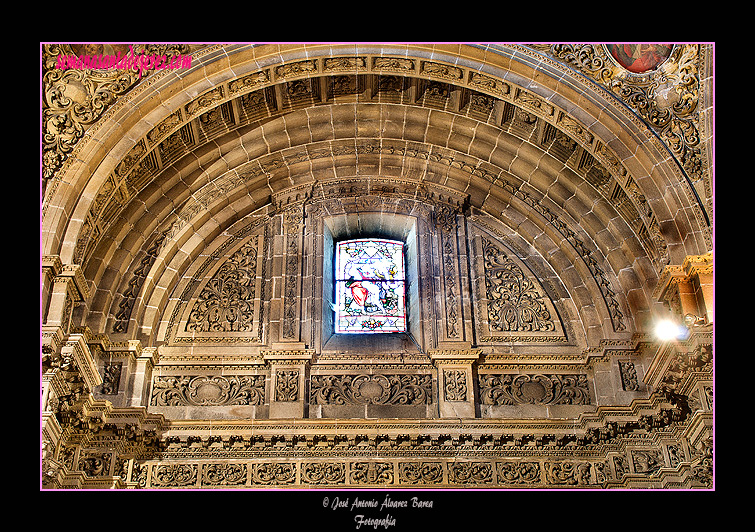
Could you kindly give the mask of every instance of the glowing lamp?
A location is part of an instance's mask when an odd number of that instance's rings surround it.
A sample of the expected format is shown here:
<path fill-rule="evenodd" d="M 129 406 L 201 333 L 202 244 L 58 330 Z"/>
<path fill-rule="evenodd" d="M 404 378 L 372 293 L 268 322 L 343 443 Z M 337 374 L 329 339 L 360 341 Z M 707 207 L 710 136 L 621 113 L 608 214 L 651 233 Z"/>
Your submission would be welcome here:
<path fill-rule="evenodd" d="M 688 335 L 689 331 L 687 327 L 678 324 L 671 320 L 662 320 L 657 323 L 655 329 L 655 334 L 658 340 L 663 341 L 668 341 L 685 339 Z"/>

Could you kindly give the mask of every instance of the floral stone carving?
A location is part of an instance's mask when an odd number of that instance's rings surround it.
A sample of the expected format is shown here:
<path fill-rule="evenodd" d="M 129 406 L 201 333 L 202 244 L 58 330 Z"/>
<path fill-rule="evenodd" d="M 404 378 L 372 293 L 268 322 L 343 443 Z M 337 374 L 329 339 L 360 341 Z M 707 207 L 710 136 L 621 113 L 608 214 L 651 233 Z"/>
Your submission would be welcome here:
<path fill-rule="evenodd" d="M 537 331 L 546 332 L 555 331 L 555 325 L 544 301 L 534 282 L 527 278 L 521 268 L 500 249 L 487 240 L 483 239 L 484 268 L 486 295 L 488 306 L 488 322 L 491 330 L 508 332 L 515 331 Z"/>
<path fill-rule="evenodd" d="M 316 405 L 355 405 L 366 404 L 395 405 L 399 404 L 406 405 L 427 404 L 432 402 L 432 375 L 418 375 L 402 374 L 398 375 L 315 375 L 311 376 L 310 395 L 310 403 Z"/>
<path fill-rule="evenodd" d="M 586 375 L 582 374 L 569 375 L 559 374 L 542 375 L 502 374 L 485 374 L 479 376 L 480 392 L 480 400 L 483 405 L 550 404 L 587 405 L 591 404 L 588 380 Z"/>
<path fill-rule="evenodd" d="M 170 376 L 156 377 L 154 381 L 150 404 L 154 406 L 208 406 L 231 405 L 259 405 L 264 404 L 265 389 L 265 375 L 252 375 L 250 376 L 217 376 L 213 377 L 205 376 L 188 376 L 178 377 Z"/>
<path fill-rule="evenodd" d="M 257 239 L 252 239 L 243 246 L 226 261 L 206 285 L 192 308 L 186 327 L 186 332 L 237 332 L 251 331 L 253 327 L 255 288 L 257 265 Z"/>

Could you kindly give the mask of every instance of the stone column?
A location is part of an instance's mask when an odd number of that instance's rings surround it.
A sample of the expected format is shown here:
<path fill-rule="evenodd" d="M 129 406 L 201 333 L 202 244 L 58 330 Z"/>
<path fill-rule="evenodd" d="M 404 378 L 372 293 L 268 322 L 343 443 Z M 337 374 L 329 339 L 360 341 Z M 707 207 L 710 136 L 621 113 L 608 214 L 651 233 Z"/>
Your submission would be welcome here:
<path fill-rule="evenodd" d="M 438 350 L 429 352 L 429 356 L 437 369 L 438 379 L 438 392 L 439 414 L 441 418 L 476 418 L 477 412 L 475 401 L 476 393 L 476 387 L 474 378 L 476 372 L 474 366 L 480 355 L 480 350 L 466 349 L 464 350 Z"/>
<path fill-rule="evenodd" d="M 307 414 L 306 379 L 307 381 L 308 368 L 314 354 L 313 350 L 300 349 L 302 350 L 280 350 L 263 352 L 263 357 L 268 363 L 270 367 L 270 385 L 268 393 L 269 401 L 269 418 L 304 418 Z"/>

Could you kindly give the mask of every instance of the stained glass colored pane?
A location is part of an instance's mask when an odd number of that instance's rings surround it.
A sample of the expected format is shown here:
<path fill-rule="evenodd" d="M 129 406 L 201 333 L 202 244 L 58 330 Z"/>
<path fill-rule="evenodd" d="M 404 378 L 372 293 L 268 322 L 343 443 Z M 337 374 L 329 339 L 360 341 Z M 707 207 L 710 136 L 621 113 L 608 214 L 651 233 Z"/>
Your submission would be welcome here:
<path fill-rule="evenodd" d="M 359 239 L 336 243 L 335 271 L 335 333 L 389 333 L 406 331 L 405 288 L 403 242 L 378 239 Z"/>

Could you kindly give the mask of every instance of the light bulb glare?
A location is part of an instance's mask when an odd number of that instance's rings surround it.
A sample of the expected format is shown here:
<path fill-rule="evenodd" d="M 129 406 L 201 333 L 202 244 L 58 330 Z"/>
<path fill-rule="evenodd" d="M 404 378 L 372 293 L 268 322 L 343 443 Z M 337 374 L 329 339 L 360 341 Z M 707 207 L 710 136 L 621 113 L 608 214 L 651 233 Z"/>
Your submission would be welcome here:
<path fill-rule="evenodd" d="M 688 336 L 689 330 L 685 327 L 676 323 L 671 320 L 663 320 L 657 323 L 655 330 L 656 337 L 661 341 L 679 340 L 684 339 Z"/>

